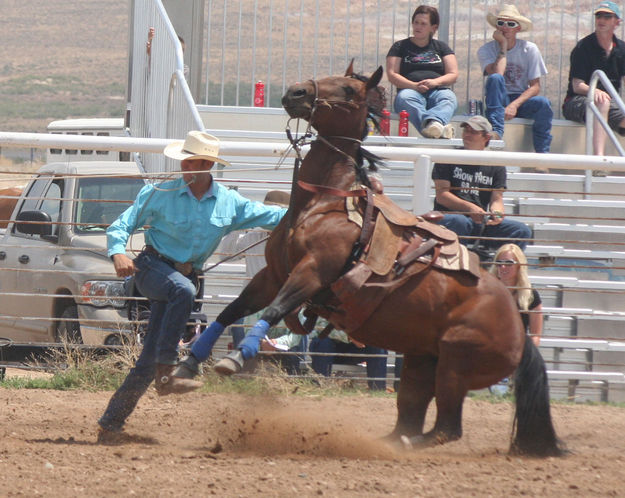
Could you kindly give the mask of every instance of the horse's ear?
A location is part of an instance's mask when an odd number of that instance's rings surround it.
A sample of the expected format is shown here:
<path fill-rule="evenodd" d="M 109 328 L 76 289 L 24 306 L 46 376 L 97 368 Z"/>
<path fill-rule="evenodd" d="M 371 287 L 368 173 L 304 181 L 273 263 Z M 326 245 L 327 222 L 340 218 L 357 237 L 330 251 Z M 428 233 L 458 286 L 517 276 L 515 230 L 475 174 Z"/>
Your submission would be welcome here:
<path fill-rule="evenodd" d="M 369 90 L 369 89 L 377 87 L 380 82 L 382 78 L 383 73 L 383 69 L 381 65 L 378 68 L 372 75 L 369 79 L 366 84 L 366 89 Z"/>
<path fill-rule="evenodd" d="M 366 98 L 370 112 L 380 117 L 382 111 L 386 106 L 386 93 L 384 87 L 379 86 L 383 72 L 382 66 L 381 65 L 372 75 L 367 82 L 365 88 Z"/>
<path fill-rule="evenodd" d="M 354 62 L 354 58 L 352 58 L 348 67 L 345 72 L 345 77 L 349 77 L 353 75 L 354 74 L 353 67 Z"/>

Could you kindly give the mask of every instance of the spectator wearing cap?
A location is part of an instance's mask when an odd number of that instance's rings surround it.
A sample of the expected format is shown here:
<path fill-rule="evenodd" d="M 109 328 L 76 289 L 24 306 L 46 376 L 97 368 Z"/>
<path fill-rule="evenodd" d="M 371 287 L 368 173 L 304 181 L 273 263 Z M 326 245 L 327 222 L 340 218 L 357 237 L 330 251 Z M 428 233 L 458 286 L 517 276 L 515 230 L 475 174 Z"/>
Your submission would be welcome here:
<path fill-rule="evenodd" d="M 563 114 L 566 119 L 585 123 L 586 113 L 586 97 L 589 91 L 589 85 L 592 74 L 597 70 L 602 70 L 606 75 L 616 90 L 620 92 L 622 80 L 625 75 L 625 43 L 614 35 L 621 22 L 621 11 L 617 4 L 611 1 L 602 1 L 595 9 L 595 31 L 579 41 L 571 52 L 568 88 L 563 105 Z M 625 137 L 625 115 L 599 82 L 594 93 L 594 104 L 612 129 Z M 598 155 L 605 155 L 606 132 L 597 120 L 594 120 L 593 131 L 593 154 Z"/>
<path fill-rule="evenodd" d="M 181 394 L 200 388 L 201 382 L 176 376 L 173 372 L 178 361 L 178 345 L 190 316 L 196 294 L 195 283 L 207 258 L 212 254 L 224 235 L 236 230 L 260 226 L 271 228 L 277 225 L 287 210 L 251 201 L 214 181 L 210 171 L 215 162 L 227 164 L 219 155 L 219 140 L 214 136 L 198 131 L 190 131 L 184 141 L 177 141 L 167 146 L 164 151 L 165 156 L 181 161 L 181 174 L 179 178 L 157 185 L 146 185 L 139 193 L 135 201 L 107 230 L 108 256 L 112 259 L 117 276 L 123 278 L 134 275 L 137 288 L 150 302 L 151 314 L 142 350 L 135 364 L 120 387 L 113 395 L 104 414 L 99 420 L 98 442 L 110 443 L 125 439 L 122 433 L 125 422 L 153 379 L 158 395 Z M 146 247 L 134 260 L 125 255 L 127 242 L 133 232 L 144 226 L 150 227 L 144 232 Z"/>
<path fill-rule="evenodd" d="M 525 239 L 531 238 L 531 231 L 525 224 L 506 218 L 504 214 L 503 191 L 506 187 L 507 176 L 505 167 L 497 166 L 453 164 L 437 164 L 433 166 L 432 176 L 436 192 L 434 208 L 444 214 L 441 224 L 455 232 L 465 245 L 472 241 L 461 237 L 484 237 L 484 245 L 491 250 L 497 248 L 510 240 L 495 240 L 490 238 L 510 239 L 524 249 L 526 245 Z M 484 116 L 474 116 L 461 123 L 462 137 L 465 150 L 484 151 L 493 135 L 492 126 Z"/>
<path fill-rule="evenodd" d="M 486 78 L 485 89 L 486 117 L 492 125 L 494 132 L 493 138 L 504 138 L 504 121 L 517 117 L 535 120 L 532 127 L 534 150 L 539 153 L 549 153 L 552 139 L 551 132 L 553 113 L 549 100 L 540 94 L 540 77 L 547 74 L 546 66 L 536 44 L 516 37 L 518 33 L 531 30 L 532 26 L 531 20 L 521 15 L 515 5 L 504 5 L 497 14 L 490 13 L 486 16 L 488 23 L 495 28 L 492 40 L 478 49 L 478 56 L 481 68 Z"/>

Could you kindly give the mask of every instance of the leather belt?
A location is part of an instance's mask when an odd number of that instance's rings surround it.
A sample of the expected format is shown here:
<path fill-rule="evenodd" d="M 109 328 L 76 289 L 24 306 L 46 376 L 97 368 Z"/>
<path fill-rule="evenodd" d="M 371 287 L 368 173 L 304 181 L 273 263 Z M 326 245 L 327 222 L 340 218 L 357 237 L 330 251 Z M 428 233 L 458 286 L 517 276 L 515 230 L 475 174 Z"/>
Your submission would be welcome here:
<path fill-rule="evenodd" d="M 144 252 L 156 255 L 160 259 L 171 266 L 177 271 L 188 278 L 191 274 L 195 271 L 191 262 L 180 263 L 172 260 L 164 256 L 157 251 L 154 247 L 150 245 L 146 245 L 143 250 Z"/>

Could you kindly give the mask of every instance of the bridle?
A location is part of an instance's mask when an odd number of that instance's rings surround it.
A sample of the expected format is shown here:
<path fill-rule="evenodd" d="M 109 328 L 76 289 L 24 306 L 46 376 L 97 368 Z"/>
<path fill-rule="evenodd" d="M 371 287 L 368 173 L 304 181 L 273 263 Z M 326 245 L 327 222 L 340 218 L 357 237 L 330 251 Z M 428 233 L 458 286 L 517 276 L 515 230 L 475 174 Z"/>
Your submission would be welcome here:
<path fill-rule="evenodd" d="M 345 157 L 358 173 L 361 167 L 359 163 L 356 159 L 333 144 L 330 140 L 343 140 L 359 144 L 358 148 L 362 147 L 362 140 L 351 137 L 343 136 L 325 136 L 318 134 L 315 135 L 312 130 L 312 123 L 314 115 L 318 108 L 322 106 L 326 106 L 332 109 L 336 107 L 349 107 L 353 109 L 360 109 L 363 104 L 367 105 L 367 101 L 359 102 L 323 98 L 319 97 L 319 89 L 317 81 L 314 78 L 309 80 L 314 89 L 314 97 L 306 130 L 304 134 L 297 139 L 293 137 L 288 123 L 286 132 L 291 145 L 297 156 L 294 167 L 293 180 L 293 184 L 298 186 L 303 189 L 311 192 L 324 193 L 345 197 L 364 197 L 367 195 L 364 189 L 345 191 L 321 185 L 316 185 L 298 180 L 299 169 L 302 159 L 301 149 L 303 145 L 315 142 L 320 142 L 333 151 Z M 289 208 L 293 207 L 295 195 L 292 192 Z M 313 141 L 308 140 L 314 136 L 317 138 Z"/>

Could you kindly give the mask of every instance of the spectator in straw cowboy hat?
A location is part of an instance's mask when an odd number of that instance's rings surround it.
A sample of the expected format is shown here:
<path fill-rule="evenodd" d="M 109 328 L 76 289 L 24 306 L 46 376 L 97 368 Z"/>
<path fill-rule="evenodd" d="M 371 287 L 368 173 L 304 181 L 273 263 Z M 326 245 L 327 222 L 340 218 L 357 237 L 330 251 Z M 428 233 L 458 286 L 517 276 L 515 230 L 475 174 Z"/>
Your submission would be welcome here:
<path fill-rule="evenodd" d="M 173 374 L 178 358 L 178 345 L 191 313 L 196 293 L 196 282 L 206 259 L 211 255 L 224 235 L 234 230 L 260 226 L 271 228 L 278 224 L 286 210 L 279 207 L 251 201 L 214 181 L 210 171 L 215 162 L 228 163 L 219 156 L 219 139 L 201 131 L 190 131 L 185 140 L 169 144 L 164 151 L 165 156 L 181 161 L 182 177 L 157 185 L 147 185 L 139 193 L 133 204 L 107 229 L 108 251 L 118 277 L 134 276 L 137 289 L 150 300 L 151 314 L 141 354 L 121 386 L 112 397 L 105 412 L 98 422 L 100 426 L 98 441 L 104 443 L 115 442 L 124 437 L 121 433 L 126 420 L 153 379 L 158 395 L 179 394 L 195 390 L 201 386 L 201 382 L 178 377 Z M 131 233 L 146 225 L 144 250 L 133 260 L 126 255 L 126 245 Z"/>
<path fill-rule="evenodd" d="M 482 71 L 487 76 L 485 86 L 486 117 L 492 125 L 496 139 L 504 136 L 504 121 L 516 117 L 533 119 L 533 143 L 535 151 L 541 153 L 549 152 L 552 139 L 551 132 L 553 113 L 549 100 L 540 94 L 540 77 L 547 74 L 547 69 L 537 46 L 533 43 L 525 40 L 517 39 L 517 34 L 531 29 L 532 23 L 529 19 L 521 15 L 515 5 L 504 5 L 496 16 L 490 12 L 487 16 L 488 23 L 495 28 L 493 39 L 478 49 L 478 56 Z"/>

